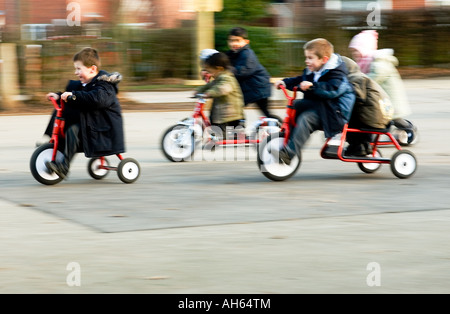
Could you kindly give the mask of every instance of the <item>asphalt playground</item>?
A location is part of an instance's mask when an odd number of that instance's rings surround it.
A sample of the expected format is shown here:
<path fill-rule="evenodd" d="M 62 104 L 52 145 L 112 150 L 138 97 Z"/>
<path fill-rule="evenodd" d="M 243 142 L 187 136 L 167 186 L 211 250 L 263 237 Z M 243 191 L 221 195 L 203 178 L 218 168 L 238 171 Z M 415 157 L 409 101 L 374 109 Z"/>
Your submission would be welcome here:
<path fill-rule="evenodd" d="M 0 293 L 90 294 L 95 293 L 192 294 L 285 294 L 342 293 L 381 294 L 450 293 L 450 251 L 448 247 L 450 220 L 450 145 L 446 142 L 450 135 L 450 79 L 440 78 L 423 80 L 404 80 L 414 113 L 408 118 L 419 127 L 420 141 L 407 149 L 414 153 L 418 161 L 417 172 L 410 179 L 397 179 L 386 164 L 374 174 L 365 174 L 354 164 L 320 158 L 319 151 L 323 141 L 323 133 L 315 133 L 305 148 L 302 165 L 294 177 L 282 182 L 271 182 L 258 171 L 254 147 L 217 149 L 214 153 L 197 151 L 194 160 L 175 164 L 165 159 L 160 148 L 160 139 L 163 131 L 191 113 L 183 110 L 124 112 L 127 151 L 125 156 L 138 159 L 142 174 L 134 184 L 123 184 L 114 172 L 99 181 L 90 178 L 86 170 L 87 159 L 81 154 L 76 157 L 68 179 L 54 186 L 45 186 L 34 180 L 29 169 L 29 161 L 49 117 L 45 115 L 0 115 L 0 128 L 2 136 L 0 154 Z M 144 92 L 125 95 L 138 103 L 161 102 L 170 97 L 172 103 L 189 101 L 190 92 L 170 93 Z M 248 122 L 256 120 L 260 113 L 250 107 L 246 112 Z M 387 157 L 395 151 L 385 147 L 382 154 Z M 284 109 L 276 107 L 275 112 L 283 117 Z M 274 99 L 281 100 L 281 95 L 275 94 Z"/>

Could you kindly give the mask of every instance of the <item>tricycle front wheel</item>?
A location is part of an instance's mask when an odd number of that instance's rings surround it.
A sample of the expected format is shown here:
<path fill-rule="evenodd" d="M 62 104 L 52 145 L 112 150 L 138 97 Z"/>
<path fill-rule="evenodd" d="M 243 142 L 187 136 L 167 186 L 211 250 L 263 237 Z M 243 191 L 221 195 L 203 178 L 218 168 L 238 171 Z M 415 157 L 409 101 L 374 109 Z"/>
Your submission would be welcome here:
<path fill-rule="evenodd" d="M 53 172 L 50 172 L 45 163 L 52 161 L 52 159 L 54 148 L 54 144 L 48 143 L 38 147 L 34 152 L 31 157 L 30 162 L 30 170 L 34 178 L 39 182 L 45 185 L 53 185 L 58 183 L 62 181 L 63 179 Z M 60 162 L 64 161 L 64 157 L 63 152 L 57 151 L 55 161 Z"/>
<path fill-rule="evenodd" d="M 264 176 L 271 180 L 276 181 L 282 181 L 287 179 L 294 175 L 300 166 L 301 162 L 301 155 L 297 155 L 293 157 L 290 164 L 288 165 L 279 160 L 278 153 L 284 145 L 284 136 L 276 133 L 270 135 L 265 139 L 261 143 L 258 148 L 257 157 L 257 163 L 260 170 Z"/>
<path fill-rule="evenodd" d="M 194 152 L 195 146 L 194 131 L 189 126 L 183 125 L 174 125 L 167 130 L 164 134 L 161 140 L 161 146 L 164 156 L 171 161 L 176 162 L 186 161 L 190 159 Z"/>

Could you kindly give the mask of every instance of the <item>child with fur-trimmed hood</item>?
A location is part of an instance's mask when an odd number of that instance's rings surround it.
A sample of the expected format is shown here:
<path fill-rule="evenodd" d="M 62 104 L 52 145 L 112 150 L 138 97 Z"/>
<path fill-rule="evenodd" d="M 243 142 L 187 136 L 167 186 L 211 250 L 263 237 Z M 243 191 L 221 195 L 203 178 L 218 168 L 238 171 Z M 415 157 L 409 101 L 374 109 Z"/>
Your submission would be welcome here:
<path fill-rule="evenodd" d="M 121 107 L 117 97 L 118 85 L 122 78 L 118 72 L 110 74 L 100 69 L 100 59 L 96 50 L 92 48 L 86 48 L 75 54 L 74 59 L 75 75 L 79 77 L 79 81 L 70 81 L 64 93 L 47 93 L 47 98 L 51 97 L 66 101 L 65 109 L 71 113 L 69 119 L 71 124 L 65 127 L 66 137 L 64 151 L 64 161 L 60 163 L 50 161 L 46 166 L 61 177 L 65 177 L 68 172 L 71 160 L 76 152 L 84 152 L 86 157 L 98 157 L 123 153 L 125 149 Z"/>

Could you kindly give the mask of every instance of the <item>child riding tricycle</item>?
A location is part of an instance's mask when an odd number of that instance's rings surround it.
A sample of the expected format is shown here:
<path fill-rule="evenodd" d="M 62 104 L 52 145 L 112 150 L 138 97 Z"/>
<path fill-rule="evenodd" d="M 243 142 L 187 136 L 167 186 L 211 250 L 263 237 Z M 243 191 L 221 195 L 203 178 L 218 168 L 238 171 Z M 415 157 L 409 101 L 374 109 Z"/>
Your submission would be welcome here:
<path fill-rule="evenodd" d="M 89 174 L 96 179 L 101 179 L 106 176 L 109 170 L 117 170 L 120 180 L 126 183 L 132 183 L 139 177 L 140 171 L 139 164 L 134 159 L 128 158 L 124 159 L 121 154 L 125 152 L 122 115 L 120 105 L 116 95 L 118 91 L 117 86 L 121 79 L 121 75 L 117 73 L 110 74 L 104 71 L 99 71 L 100 59 L 95 49 L 86 48 L 74 55 L 75 74 L 79 77 L 80 81 L 70 81 L 64 93 L 50 93 L 46 96 L 53 104 L 55 111 L 47 130 L 52 129 L 51 138 L 49 142 L 37 148 L 30 159 L 30 170 L 35 179 L 42 184 L 50 185 L 58 183 L 66 177 L 69 171 L 70 163 L 75 154 L 79 152 L 84 152 L 85 156 L 91 158 L 88 167 Z M 119 167 L 111 167 L 104 156 L 115 155 L 120 159 Z M 70 109 L 65 113 L 66 107 Z"/>
<path fill-rule="evenodd" d="M 373 173 L 380 168 L 382 164 L 390 164 L 391 170 L 396 177 L 401 178 L 408 178 L 413 175 L 417 167 L 417 161 L 413 153 L 402 148 L 398 142 L 389 131 L 389 126 L 385 129 L 363 129 L 349 128 L 348 123 L 346 123 L 340 135 L 337 139 L 327 138 L 320 152 L 321 157 L 325 159 L 335 159 L 347 162 L 356 162 L 361 171 L 368 173 Z M 292 104 L 296 97 L 296 89 L 291 97 L 284 86 L 280 86 L 288 100 L 286 110 L 287 113 L 281 129 L 280 133 L 272 134 L 261 143 L 258 150 L 257 159 L 258 166 L 263 175 L 273 181 L 282 181 L 287 179 L 294 175 L 300 166 L 302 158 L 300 153 L 296 153 L 289 163 L 283 162 L 278 153 L 286 146 L 291 135 L 292 130 L 296 124 L 295 118 L 296 114 L 295 109 Z M 370 143 L 371 149 L 371 153 L 364 156 L 354 156 L 345 154 L 347 149 L 346 142 L 349 134 L 362 134 L 371 135 L 375 138 Z M 379 147 L 382 146 L 394 146 L 397 150 L 390 159 L 382 157 Z M 388 137 L 388 140 L 380 140 L 383 135 Z"/>
<path fill-rule="evenodd" d="M 215 79 L 198 88 L 194 97 L 198 99 L 194 112 L 191 118 L 186 119 L 171 127 L 163 134 L 161 141 L 161 147 L 165 156 L 172 161 L 185 161 L 190 159 L 197 145 L 203 143 L 205 148 L 213 149 L 217 146 L 258 144 L 260 139 L 260 131 L 268 132 L 279 130 L 280 122 L 274 118 L 262 118 L 254 124 L 254 129 L 248 134 L 245 129 L 244 99 L 238 82 L 230 70 L 230 61 L 224 53 L 214 53 L 204 61 L 204 69 Z M 209 118 L 203 113 L 206 98 L 213 98 Z"/>

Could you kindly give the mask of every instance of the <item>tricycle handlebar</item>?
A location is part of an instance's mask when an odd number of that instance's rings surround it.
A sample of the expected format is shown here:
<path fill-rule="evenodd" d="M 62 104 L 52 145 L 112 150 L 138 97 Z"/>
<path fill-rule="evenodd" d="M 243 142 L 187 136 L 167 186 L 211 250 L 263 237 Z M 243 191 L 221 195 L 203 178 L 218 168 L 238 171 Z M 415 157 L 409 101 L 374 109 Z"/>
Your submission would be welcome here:
<path fill-rule="evenodd" d="M 279 85 L 279 87 L 283 92 L 285 95 L 285 96 L 288 100 L 292 100 L 296 99 L 297 89 L 298 91 L 298 86 L 295 86 L 293 89 L 293 94 L 291 97 L 288 93 L 288 92 L 287 88 L 283 85 Z"/>
<path fill-rule="evenodd" d="M 64 102 L 61 98 L 60 100 L 60 104 L 58 104 L 58 101 L 53 97 L 49 97 L 49 98 L 53 105 L 56 110 L 62 110 L 64 106 Z M 67 100 L 75 100 L 76 98 L 76 96 L 75 95 L 71 95 L 67 97 Z"/>

